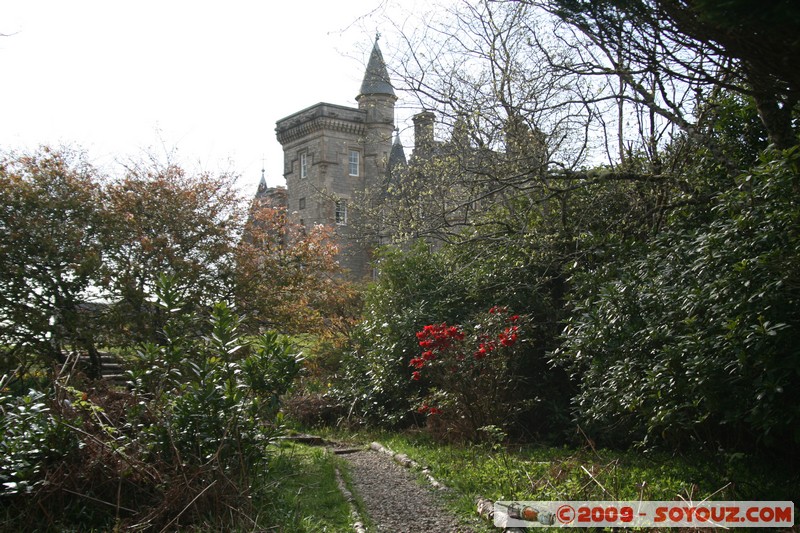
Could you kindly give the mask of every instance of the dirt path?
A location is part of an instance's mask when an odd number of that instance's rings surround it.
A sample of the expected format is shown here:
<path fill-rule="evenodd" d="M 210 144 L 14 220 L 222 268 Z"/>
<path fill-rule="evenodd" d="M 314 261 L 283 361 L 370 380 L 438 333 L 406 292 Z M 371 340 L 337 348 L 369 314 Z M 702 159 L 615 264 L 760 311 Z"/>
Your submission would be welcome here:
<path fill-rule="evenodd" d="M 375 527 L 369 532 L 390 533 L 475 533 L 476 530 L 469 526 L 461 524 L 457 518 L 444 509 L 440 496 L 434 489 L 424 486 L 417 481 L 414 473 L 396 463 L 387 455 L 371 451 L 360 451 L 342 456 L 348 463 L 354 491 L 360 496 Z"/>

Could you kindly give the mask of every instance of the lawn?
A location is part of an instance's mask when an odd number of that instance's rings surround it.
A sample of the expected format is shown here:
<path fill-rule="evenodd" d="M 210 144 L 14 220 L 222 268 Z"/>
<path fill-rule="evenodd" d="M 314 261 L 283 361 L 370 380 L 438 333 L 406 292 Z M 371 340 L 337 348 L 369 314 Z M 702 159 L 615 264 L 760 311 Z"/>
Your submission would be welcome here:
<path fill-rule="evenodd" d="M 588 445 L 582 448 L 503 444 L 444 444 L 435 442 L 422 431 L 397 433 L 338 433 L 331 437 L 362 443 L 375 440 L 394 451 L 404 453 L 422 465 L 429 467 L 432 475 L 450 488 L 447 499 L 452 509 L 463 517 L 475 517 L 475 499 L 556 501 L 569 500 L 684 500 L 688 501 L 713 500 L 797 500 L 800 495 L 800 476 L 774 465 L 753 462 L 741 454 L 670 454 L 651 451 L 647 452 L 594 449 Z"/>
<path fill-rule="evenodd" d="M 288 442 L 283 442 L 278 446 L 270 466 L 269 484 L 265 489 L 265 504 L 262 510 L 263 521 L 257 525 L 270 531 L 298 533 L 312 533 L 353 531 L 349 505 L 337 486 L 336 471 L 338 467 L 346 481 L 348 478 L 344 468 L 344 462 L 332 454 L 326 453 L 324 448 L 307 446 Z"/>

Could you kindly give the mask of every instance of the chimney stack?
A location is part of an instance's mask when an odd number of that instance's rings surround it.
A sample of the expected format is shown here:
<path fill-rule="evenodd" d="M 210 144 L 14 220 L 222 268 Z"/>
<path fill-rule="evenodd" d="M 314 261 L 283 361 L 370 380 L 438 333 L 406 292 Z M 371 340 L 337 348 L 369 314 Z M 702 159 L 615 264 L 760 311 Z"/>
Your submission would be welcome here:
<path fill-rule="evenodd" d="M 414 151 L 418 153 L 429 153 L 432 149 L 434 142 L 434 129 L 435 113 L 428 111 L 424 111 L 413 116 L 415 140 L 415 146 Z"/>

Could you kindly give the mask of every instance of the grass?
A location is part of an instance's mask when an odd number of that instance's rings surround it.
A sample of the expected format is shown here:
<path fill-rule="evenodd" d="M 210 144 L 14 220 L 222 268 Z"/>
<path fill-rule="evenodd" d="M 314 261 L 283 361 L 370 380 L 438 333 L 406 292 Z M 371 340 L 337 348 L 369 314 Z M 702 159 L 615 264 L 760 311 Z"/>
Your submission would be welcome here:
<path fill-rule="evenodd" d="M 324 449 L 289 443 L 281 443 L 270 450 L 271 458 L 266 472 L 254 476 L 252 489 L 249 495 L 253 507 L 242 510 L 222 506 L 208 513 L 207 517 L 187 526 L 179 526 L 177 530 L 198 533 L 225 531 L 244 533 L 258 531 L 280 533 L 349 533 L 353 532 L 349 506 L 339 490 L 335 474 L 340 458 L 324 453 Z M 122 531 L 113 523 L 99 524 L 89 508 L 83 516 L 59 517 L 55 523 L 45 529 L 29 522 L 27 530 L 13 513 L 13 507 L 0 506 L 0 529 L 7 532 L 12 530 L 81 532 Z"/>
<path fill-rule="evenodd" d="M 475 517 L 475 500 L 479 497 L 495 500 L 530 500 L 547 501 L 570 500 L 703 500 L 797 500 L 800 495 L 800 476 L 775 465 L 761 464 L 741 455 L 705 454 L 671 455 L 666 453 L 610 450 L 595 450 L 589 447 L 582 448 L 477 444 L 443 444 L 435 442 L 424 432 L 389 433 L 367 433 L 333 435 L 341 439 L 359 442 L 378 441 L 396 452 L 404 453 L 421 464 L 430 467 L 432 475 L 452 489 L 448 503 L 455 512 L 464 518 Z"/>
<path fill-rule="evenodd" d="M 493 500 L 670 500 L 681 499 L 697 501 L 705 498 L 716 500 L 797 500 L 798 488 L 797 477 L 774 470 L 768 466 L 749 463 L 741 457 L 714 457 L 701 455 L 675 456 L 654 453 L 644 454 L 633 451 L 620 451 L 526 446 L 508 447 L 481 445 L 462 446 L 437 444 L 420 435 L 398 434 L 385 436 L 385 444 L 396 451 L 402 452 L 431 467 L 433 475 L 454 489 L 459 495 L 455 503 L 459 512 L 474 511 L 474 499 L 479 496 Z"/>
<path fill-rule="evenodd" d="M 264 522 L 270 524 L 264 530 L 277 532 L 308 533 L 339 532 L 352 531 L 352 522 L 349 505 L 342 495 L 337 485 L 336 468 L 341 466 L 339 458 L 325 453 L 324 449 L 286 442 L 279 446 L 271 463 L 265 504 L 262 509 L 265 520 L 259 522 L 259 526 L 264 528 Z"/>

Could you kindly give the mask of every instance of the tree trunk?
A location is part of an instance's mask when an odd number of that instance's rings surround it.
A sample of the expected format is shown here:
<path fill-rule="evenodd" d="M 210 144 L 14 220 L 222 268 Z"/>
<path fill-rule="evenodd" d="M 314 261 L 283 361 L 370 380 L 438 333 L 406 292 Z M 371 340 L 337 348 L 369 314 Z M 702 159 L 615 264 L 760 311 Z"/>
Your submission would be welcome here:
<path fill-rule="evenodd" d="M 752 88 L 754 99 L 759 116 L 767 131 L 770 143 L 779 149 L 787 149 L 797 144 L 797 139 L 792 126 L 792 111 L 797 101 L 797 96 L 791 92 L 783 103 L 779 99 L 780 91 L 774 78 L 751 65 L 746 67 L 746 74 Z"/>

